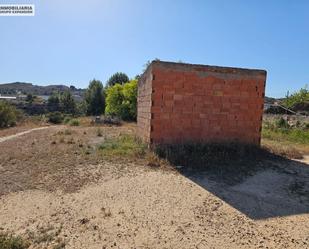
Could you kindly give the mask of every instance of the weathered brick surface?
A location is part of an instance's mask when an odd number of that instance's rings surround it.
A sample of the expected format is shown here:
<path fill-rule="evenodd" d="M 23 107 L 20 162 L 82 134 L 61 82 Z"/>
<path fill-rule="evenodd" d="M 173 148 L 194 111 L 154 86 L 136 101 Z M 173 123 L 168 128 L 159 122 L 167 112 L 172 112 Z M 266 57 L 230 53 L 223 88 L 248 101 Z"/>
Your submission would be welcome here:
<path fill-rule="evenodd" d="M 260 139 L 266 77 L 266 71 L 223 67 L 209 66 L 153 61 L 139 81 L 138 92 L 138 133 L 146 142 L 155 143 L 174 143 L 192 141 L 219 142 L 234 141 L 252 144 L 260 144 Z"/>

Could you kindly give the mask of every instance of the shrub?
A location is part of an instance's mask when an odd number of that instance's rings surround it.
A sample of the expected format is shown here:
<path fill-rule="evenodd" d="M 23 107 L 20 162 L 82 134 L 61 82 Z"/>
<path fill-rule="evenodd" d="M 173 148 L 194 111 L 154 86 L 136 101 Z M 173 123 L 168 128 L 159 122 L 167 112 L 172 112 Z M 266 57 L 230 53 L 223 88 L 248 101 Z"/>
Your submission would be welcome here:
<path fill-rule="evenodd" d="M 48 121 L 51 123 L 55 124 L 59 124 L 62 123 L 62 122 L 64 118 L 62 113 L 60 112 L 52 112 L 54 113 L 49 113 L 48 117 Z"/>
<path fill-rule="evenodd" d="M 67 124 L 73 119 L 71 117 L 67 116 L 65 117 L 63 122 L 66 124 Z"/>
<path fill-rule="evenodd" d="M 0 101 L 0 128 L 8 127 L 16 125 L 17 120 L 21 115 L 21 114 L 16 108 L 5 101 Z"/>
<path fill-rule="evenodd" d="M 287 98 L 283 100 L 283 105 L 284 105 L 289 108 L 293 108 L 296 105 L 300 103 L 302 103 L 309 102 L 309 92 L 307 88 L 307 86 L 304 86 L 306 87 L 302 88 L 298 91 L 294 93 L 289 96 L 285 97 Z"/>
<path fill-rule="evenodd" d="M 289 128 L 289 124 L 288 124 L 287 120 L 286 120 L 282 117 L 276 121 L 276 127 L 279 128 Z"/>
<path fill-rule="evenodd" d="M 17 236 L 10 235 L 5 233 L 0 233 L 0 248 L 3 249 L 26 249 L 30 247 L 29 243 L 25 242 L 21 237 Z"/>
<path fill-rule="evenodd" d="M 133 80 L 123 85 L 117 84 L 107 89 L 106 106 L 106 114 L 113 115 L 117 116 L 124 120 L 136 120 L 137 108 L 137 80 Z"/>
<path fill-rule="evenodd" d="M 73 119 L 69 122 L 70 126 L 79 126 L 80 124 L 79 120 L 77 119 Z"/>

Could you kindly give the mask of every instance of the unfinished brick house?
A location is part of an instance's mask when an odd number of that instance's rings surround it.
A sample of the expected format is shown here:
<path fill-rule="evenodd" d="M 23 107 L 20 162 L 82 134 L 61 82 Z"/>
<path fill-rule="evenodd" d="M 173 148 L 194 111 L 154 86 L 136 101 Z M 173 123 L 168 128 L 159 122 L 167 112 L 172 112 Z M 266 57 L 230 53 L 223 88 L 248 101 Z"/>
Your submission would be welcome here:
<path fill-rule="evenodd" d="M 153 61 L 139 80 L 138 87 L 138 115 L 137 119 L 138 133 L 145 142 L 153 144 L 176 143 L 190 142 L 194 141 L 201 142 L 237 142 L 256 145 L 260 145 L 262 119 L 266 78 L 266 71 L 247 69 L 165 62 L 161 61 Z"/>

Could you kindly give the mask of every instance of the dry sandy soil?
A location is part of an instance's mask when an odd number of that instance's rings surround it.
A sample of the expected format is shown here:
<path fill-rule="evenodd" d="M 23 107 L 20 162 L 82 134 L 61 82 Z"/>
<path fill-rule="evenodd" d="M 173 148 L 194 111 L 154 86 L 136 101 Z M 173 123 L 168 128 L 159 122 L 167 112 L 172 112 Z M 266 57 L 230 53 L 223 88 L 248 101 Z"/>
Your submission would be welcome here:
<path fill-rule="evenodd" d="M 270 167 L 260 171 L 236 184 L 227 184 L 204 173 L 188 172 L 182 174 L 172 169 L 148 168 L 145 159 L 135 160 L 125 159 L 109 160 L 99 155 L 96 148 L 106 137 L 116 136 L 122 133 L 135 133 L 135 125 L 129 124 L 120 127 L 101 127 L 103 137 L 96 136 L 96 127 L 76 127 L 54 126 L 47 129 L 36 130 L 0 143 L 0 230 L 12 232 L 30 240 L 32 244 L 30 248 L 124 248 L 309 248 L 309 168 L 306 163 L 293 161 L 276 162 L 278 167 Z"/>

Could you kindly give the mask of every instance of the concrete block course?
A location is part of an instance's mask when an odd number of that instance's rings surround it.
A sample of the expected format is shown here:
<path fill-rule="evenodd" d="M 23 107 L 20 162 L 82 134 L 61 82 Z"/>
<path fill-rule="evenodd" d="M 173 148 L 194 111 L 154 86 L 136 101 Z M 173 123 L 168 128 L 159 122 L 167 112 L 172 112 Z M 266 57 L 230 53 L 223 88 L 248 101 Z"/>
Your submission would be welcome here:
<path fill-rule="evenodd" d="M 137 119 L 138 133 L 145 142 L 156 144 L 187 142 L 238 142 L 259 145 L 260 141 L 266 78 L 266 70 L 257 70 L 189 64 L 158 61 L 153 61 L 139 80 L 138 87 L 138 115 Z"/>

